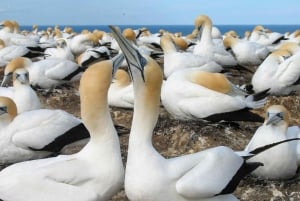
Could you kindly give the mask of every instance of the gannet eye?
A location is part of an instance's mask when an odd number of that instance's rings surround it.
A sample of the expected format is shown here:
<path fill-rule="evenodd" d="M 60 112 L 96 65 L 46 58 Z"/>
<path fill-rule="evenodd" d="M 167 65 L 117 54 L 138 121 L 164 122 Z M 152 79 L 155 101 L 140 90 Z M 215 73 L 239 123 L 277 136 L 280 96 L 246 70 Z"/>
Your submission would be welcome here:
<path fill-rule="evenodd" d="M 2 106 L 1 108 L 0 106 L 0 114 L 8 113 L 7 112 L 7 107 L 6 106 Z"/>
<path fill-rule="evenodd" d="M 276 115 L 281 118 L 282 120 L 284 116 L 283 112 L 281 112 Z"/>

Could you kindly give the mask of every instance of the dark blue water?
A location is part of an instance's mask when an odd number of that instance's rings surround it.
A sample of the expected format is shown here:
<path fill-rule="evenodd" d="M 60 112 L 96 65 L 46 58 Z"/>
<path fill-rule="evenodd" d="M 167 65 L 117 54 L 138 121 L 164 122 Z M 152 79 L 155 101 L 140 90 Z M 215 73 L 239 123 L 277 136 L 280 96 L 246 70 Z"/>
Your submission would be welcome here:
<path fill-rule="evenodd" d="M 130 27 L 130 28 L 137 29 L 143 27 L 149 28 L 148 29 L 152 32 L 150 33 L 155 33 L 159 31 L 161 29 L 174 33 L 175 32 L 182 32 L 183 35 L 187 35 L 193 31 L 194 27 L 193 25 L 120 25 L 119 27 L 122 29 Z M 232 30 L 237 31 L 238 35 L 243 36 L 245 31 L 252 31 L 253 29 L 256 25 L 216 25 L 214 26 L 218 27 L 222 34 L 223 34 L 228 31 Z M 292 32 L 298 29 L 300 29 L 300 25 L 263 25 L 264 27 L 273 31 L 281 33 Z M 75 25 L 71 26 L 75 32 L 81 32 L 81 30 L 86 29 L 92 31 L 95 29 L 102 30 L 107 32 L 111 32 L 110 31 L 107 25 L 80 25 L 74 26 Z M 54 25 L 39 25 L 39 30 L 46 30 L 48 26 L 49 27 L 54 27 Z M 33 26 L 20 26 L 21 30 L 31 30 Z M 59 25 L 60 29 L 64 29 L 65 25 Z"/>

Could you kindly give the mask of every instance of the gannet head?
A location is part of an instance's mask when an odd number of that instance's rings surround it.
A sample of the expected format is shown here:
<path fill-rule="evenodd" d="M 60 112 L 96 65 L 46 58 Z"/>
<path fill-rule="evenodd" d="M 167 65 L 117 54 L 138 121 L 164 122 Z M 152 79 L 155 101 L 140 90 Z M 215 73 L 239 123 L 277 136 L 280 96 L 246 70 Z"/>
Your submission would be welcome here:
<path fill-rule="evenodd" d="M 263 124 L 268 125 L 282 125 L 286 127 L 286 128 L 288 127 L 290 114 L 289 112 L 284 106 L 280 105 L 272 105 L 267 109 L 265 123 Z"/>
<path fill-rule="evenodd" d="M 0 96 L 0 116 L 2 119 L 2 116 L 7 115 L 11 119 L 9 120 L 14 120 L 13 119 L 17 114 L 17 107 L 15 103 L 12 99 L 8 98 L 9 97 Z"/>
<path fill-rule="evenodd" d="M 4 72 L 4 76 L 0 87 L 7 86 L 11 79 L 14 71 L 17 69 L 22 68 L 26 68 L 26 67 L 31 65 L 32 63 L 32 62 L 29 58 L 21 57 L 17 57 L 9 62 L 5 68 Z"/>

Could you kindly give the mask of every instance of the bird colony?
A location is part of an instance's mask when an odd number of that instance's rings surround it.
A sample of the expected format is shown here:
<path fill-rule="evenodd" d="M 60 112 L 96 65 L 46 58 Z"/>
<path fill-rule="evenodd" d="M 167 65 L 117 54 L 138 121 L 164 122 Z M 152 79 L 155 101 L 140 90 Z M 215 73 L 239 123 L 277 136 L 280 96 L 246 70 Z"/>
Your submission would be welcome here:
<path fill-rule="evenodd" d="M 300 29 L 290 33 L 278 33 L 259 25 L 239 36 L 234 29 L 222 34 L 207 15 L 199 15 L 194 20 L 194 28 L 190 34 L 172 33 L 162 29 L 157 33 L 152 33 L 145 27 L 134 30 L 129 27 L 123 30 L 115 26 L 109 26 L 110 32 L 99 30 L 74 32 L 71 27 L 49 27 L 46 31 L 33 24 L 32 30 L 20 30 L 18 22 L 4 19 L 0 24 L 0 65 L 1 73 L 0 104 L 0 200 L 7 201 L 77 201 L 160 201 L 211 201 L 264 200 L 300 200 L 299 170 L 300 160 L 299 96 L 300 82 Z"/>

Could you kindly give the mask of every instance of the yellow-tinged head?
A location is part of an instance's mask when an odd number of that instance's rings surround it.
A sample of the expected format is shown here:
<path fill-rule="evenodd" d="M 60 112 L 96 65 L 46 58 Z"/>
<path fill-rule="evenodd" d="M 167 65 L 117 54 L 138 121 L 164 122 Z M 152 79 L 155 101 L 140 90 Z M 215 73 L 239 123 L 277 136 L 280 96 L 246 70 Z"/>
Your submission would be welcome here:
<path fill-rule="evenodd" d="M 281 57 L 285 57 L 286 58 L 292 56 L 292 53 L 286 49 L 278 49 L 274 51 L 270 54 L 272 55 L 279 58 Z"/>
<path fill-rule="evenodd" d="M 4 74 L 6 75 L 13 72 L 17 69 L 20 68 L 24 68 L 28 66 L 32 63 L 30 59 L 23 57 L 18 57 L 14 59 L 9 62 L 5 68 Z"/>
<path fill-rule="evenodd" d="M 290 51 L 288 52 L 294 53 L 300 49 L 300 45 L 299 47 L 298 43 L 294 42 L 286 42 L 282 44 L 278 49 L 285 50 Z"/>
<path fill-rule="evenodd" d="M 264 32 L 265 30 L 265 29 L 262 25 L 258 25 L 254 27 L 253 31 L 255 31 Z"/>
<path fill-rule="evenodd" d="M 15 26 L 13 22 L 14 21 L 9 20 L 5 20 L 1 22 L 0 25 L 1 27 L 2 25 L 2 30 L 5 30 L 7 32 L 13 33 L 15 28 L 14 26 Z"/>
<path fill-rule="evenodd" d="M 136 35 L 134 31 L 130 28 L 127 28 L 123 30 L 123 33 L 122 33 L 125 38 L 129 40 L 134 41 L 136 40 Z"/>
<path fill-rule="evenodd" d="M 223 40 L 223 44 L 225 48 L 226 49 L 231 48 L 233 44 L 234 46 L 235 42 L 236 44 L 237 38 L 233 37 L 230 35 L 226 36 L 225 36 Z"/>
<path fill-rule="evenodd" d="M 169 34 L 168 34 L 161 36 L 160 41 L 160 45 L 164 52 L 165 53 L 167 53 L 177 51 L 176 45 L 175 44 L 172 38 Z"/>
<path fill-rule="evenodd" d="M 114 83 L 116 83 L 121 86 L 126 86 L 130 84 L 131 83 L 131 79 L 127 71 L 126 71 L 122 69 L 118 69 L 115 74 L 114 79 Z"/>
<path fill-rule="evenodd" d="M 179 37 L 177 37 L 173 36 L 172 38 L 175 43 L 178 48 L 179 46 L 179 49 L 184 50 L 186 50 L 188 48 L 188 44 L 183 38 Z"/>
<path fill-rule="evenodd" d="M 17 117 L 17 107 L 15 103 L 12 99 L 8 98 L 9 97 L 0 96 L 0 116 L 7 114 L 9 117 L 11 122 L 15 117 L 16 115 Z"/>
<path fill-rule="evenodd" d="M 224 34 L 225 37 L 230 36 L 235 38 L 239 38 L 239 35 L 233 30 L 231 30 L 227 32 Z"/>
<path fill-rule="evenodd" d="M 66 33 L 70 34 L 74 32 L 73 31 L 72 27 L 68 26 L 66 26 L 63 31 Z"/>
<path fill-rule="evenodd" d="M 6 46 L 4 41 L 1 39 L 0 40 L 0 49 L 2 49 Z"/>
<path fill-rule="evenodd" d="M 102 39 L 105 33 L 106 32 L 102 31 L 95 29 L 95 31 L 94 29 L 92 33 L 100 40 Z"/>
<path fill-rule="evenodd" d="M 194 22 L 195 28 L 198 29 L 204 24 L 206 24 L 211 26 L 212 24 L 212 22 L 210 18 L 206 15 L 201 15 L 197 17 L 196 18 Z"/>
<path fill-rule="evenodd" d="M 282 105 L 270 105 L 272 106 L 268 107 L 266 114 L 265 122 L 264 124 L 268 125 L 272 124 L 273 125 L 284 125 L 287 129 L 289 122 L 290 116 L 290 112 Z"/>
<path fill-rule="evenodd" d="M 223 74 L 219 73 L 213 73 L 201 71 L 196 71 L 198 72 L 193 72 L 190 77 L 190 81 L 194 83 L 215 91 L 226 94 L 230 92 L 231 92 L 231 84 L 230 82 Z"/>
<path fill-rule="evenodd" d="M 8 85 L 11 80 L 12 75 L 15 70 L 21 68 L 26 68 L 26 67 L 31 65 L 31 63 L 32 63 L 30 59 L 23 57 L 17 57 L 9 62 L 6 66 L 4 72 L 4 77 L 2 81 L 1 86 L 5 86 Z"/>

